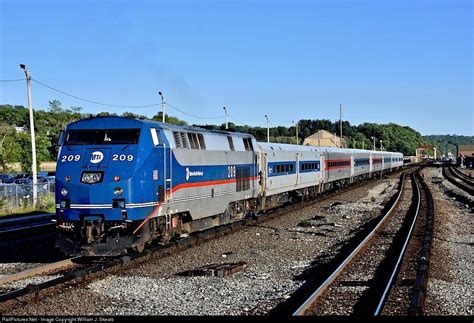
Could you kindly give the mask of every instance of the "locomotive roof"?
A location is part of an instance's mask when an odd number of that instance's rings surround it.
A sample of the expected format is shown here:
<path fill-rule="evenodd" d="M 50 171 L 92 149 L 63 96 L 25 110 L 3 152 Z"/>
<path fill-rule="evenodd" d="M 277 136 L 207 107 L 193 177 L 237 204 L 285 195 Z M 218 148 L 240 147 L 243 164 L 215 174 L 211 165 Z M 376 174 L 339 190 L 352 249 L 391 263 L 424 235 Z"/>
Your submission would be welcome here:
<path fill-rule="evenodd" d="M 68 125 L 75 129 L 82 128 L 83 125 L 87 125 L 87 127 L 96 129 L 100 129 L 100 126 L 105 123 L 107 127 L 111 124 L 117 126 L 119 121 L 123 126 L 127 126 L 127 123 L 130 126 L 137 126 L 140 124 L 145 124 L 151 127 L 156 127 L 157 125 L 161 128 L 165 129 L 181 131 L 191 131 L 195 132 L 219 134 L 230 136 L 244 137 L 255 138 L 250 134 L 238 132 L 233 132 L 221 130 L 216 130 L 203 128 L 195 126 L 181 125 L 175 125 L 161 122 L 153 120 L 144 119 L 130 118 L 118 116 L 96 116 L 76 121 Z"/>
<path fill-rule="evenodd" d="M 126 127 L 138 126 L 145 124 L 151 127 L 159 127 L 164 129 L 168 129 L 172 131 L 189 131 L 238 137 L 255 138 L 251 134 L 239 132 L 233 132 L 221 130 L 208 129 L 195 126 L 181 125 L 174 125 L 153 120 L 132 118 L 117 116 L 96 116 L 79 120 L 69 124 L 68 127 L 75 129 L 100 129 L 104 127 L 110 127 L 115 128 L 119 125 Z M 301 145 L 263 142 L 257 142 L 264 149 L 270 150 L 293 151 L 316 151 L 339 152 L 349 152 L 385 154 L 402 154 L 398 152 L 378 151 L 347 148 L 326 147 L 306 146 Z"/>

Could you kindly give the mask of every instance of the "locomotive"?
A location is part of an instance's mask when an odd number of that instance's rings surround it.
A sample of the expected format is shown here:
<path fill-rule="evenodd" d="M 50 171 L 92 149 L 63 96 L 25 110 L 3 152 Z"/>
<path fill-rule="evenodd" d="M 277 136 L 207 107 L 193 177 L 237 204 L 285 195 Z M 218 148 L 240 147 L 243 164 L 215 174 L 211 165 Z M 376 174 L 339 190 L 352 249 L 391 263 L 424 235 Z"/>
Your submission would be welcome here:
<path fill-rule="evenodd" d="M 320 147 L 259 142 L 250 134 L 205 129 L 123 117 L 106 116 L 88 118 L 69 124 L 61 137 L 56 172 L 56 213 L 58 221 L 58 236 L 55 245 L 67 255 L 119 255 L 130 251 L 141 252 L 151 241 L 165 241 L 262 213 L 286 203 L 309 199 L 334 188 L 346 186 L 354 182 L 395 170 L 403 165 L 402 153 Z"/>

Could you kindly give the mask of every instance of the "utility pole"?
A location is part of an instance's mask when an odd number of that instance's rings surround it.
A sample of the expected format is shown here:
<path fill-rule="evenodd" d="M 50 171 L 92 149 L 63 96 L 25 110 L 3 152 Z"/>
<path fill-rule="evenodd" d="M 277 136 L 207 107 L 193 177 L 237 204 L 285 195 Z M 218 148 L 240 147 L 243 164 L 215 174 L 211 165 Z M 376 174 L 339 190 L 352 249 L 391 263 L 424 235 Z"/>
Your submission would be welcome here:
<path fill-rule="evenodd" d="M 269 144 L 269 120 L 267 115 L 265 115 L 266 120 L 267 124 L 267 141 Z"/>
<path fill-rule="evenodd" d="M 340 131 L 341 145 L 341 149 L 342 147 L 342 138 L 343 140 L 342 133 L 342 104 L 340 104 Z"/>
<path fill-rule="evenodd" d="M 165 120 L 165 109 L 166 111 L 165 107 L 166 105 L 165 98 L 164 94 L 160 91 L 161 92 L 158 92 L 161 97 L 162 101 L 162 121 L 164 124 Z"/>
<path fill-rule="evenodd" d="M 299 144 L 298 135 L 298 123 L 295 123 L 293 120 L 292 123 L 294 123 L 296 127 L 296 142 L 297 146 Z"/>
<path fill-rule="evenodd" d="M 26 77 L 27 85 L 28 107 L 29 108 L 30 126 L 31 141 L 32 149 L 32 169 L 33 177 L 32 181 L 33 187 L 33 206 L 36 207 L 37 197 L 37 176 L 36 153 L 35 134 L 34 127 L 33 110 L 32 106 L 31 89 L 31 83 L 30 85 L 31 77 L 30 72 L 24 64 L 20 64 L 20 68 L 24 70 Z"/>
<path fill-rule="evenodd" d="M 223 108 L 225 112 L 225 124 L 226 126 L 225 125 L 226 129 L 225 127 L 226 131 L 228 128 L 228 116 L 226 107 L 223 107 Z"/>

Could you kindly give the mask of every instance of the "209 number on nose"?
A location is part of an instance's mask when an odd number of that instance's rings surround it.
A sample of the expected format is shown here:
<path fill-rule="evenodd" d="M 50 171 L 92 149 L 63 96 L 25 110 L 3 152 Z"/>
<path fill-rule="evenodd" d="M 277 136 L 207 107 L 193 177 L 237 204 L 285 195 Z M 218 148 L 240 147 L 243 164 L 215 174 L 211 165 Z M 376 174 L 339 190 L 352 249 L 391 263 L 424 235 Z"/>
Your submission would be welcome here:
<path fill-rule="evenodd" d="M 134 157 L 133 155 L 117 154 L 113 154 L 113 156 L 112 160 L 115 161 L 133 161 Z"/>

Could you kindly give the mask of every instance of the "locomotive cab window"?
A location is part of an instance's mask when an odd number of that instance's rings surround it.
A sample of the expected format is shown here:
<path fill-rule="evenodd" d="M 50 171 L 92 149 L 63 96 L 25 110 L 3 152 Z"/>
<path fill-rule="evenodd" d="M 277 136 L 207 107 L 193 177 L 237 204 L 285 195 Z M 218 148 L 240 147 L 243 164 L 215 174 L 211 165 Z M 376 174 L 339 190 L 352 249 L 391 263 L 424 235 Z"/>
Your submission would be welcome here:
<path fill-rule="evenodd" d="M 150 128 L 150 132 L 152 137 L 153 145 L 156 146 L 161 146 L 162 144 L 162 138 L 160 132 L 157 131 L 156 128 Z"/>
<path fill-rule="evenodd" d="M 92 129 L 88 130 L 69 130 L 66 135 L 65 142 L 66 145 L 98 145 L 131 144 L 137 144 L 139 139 L 140 129 Z"/>

